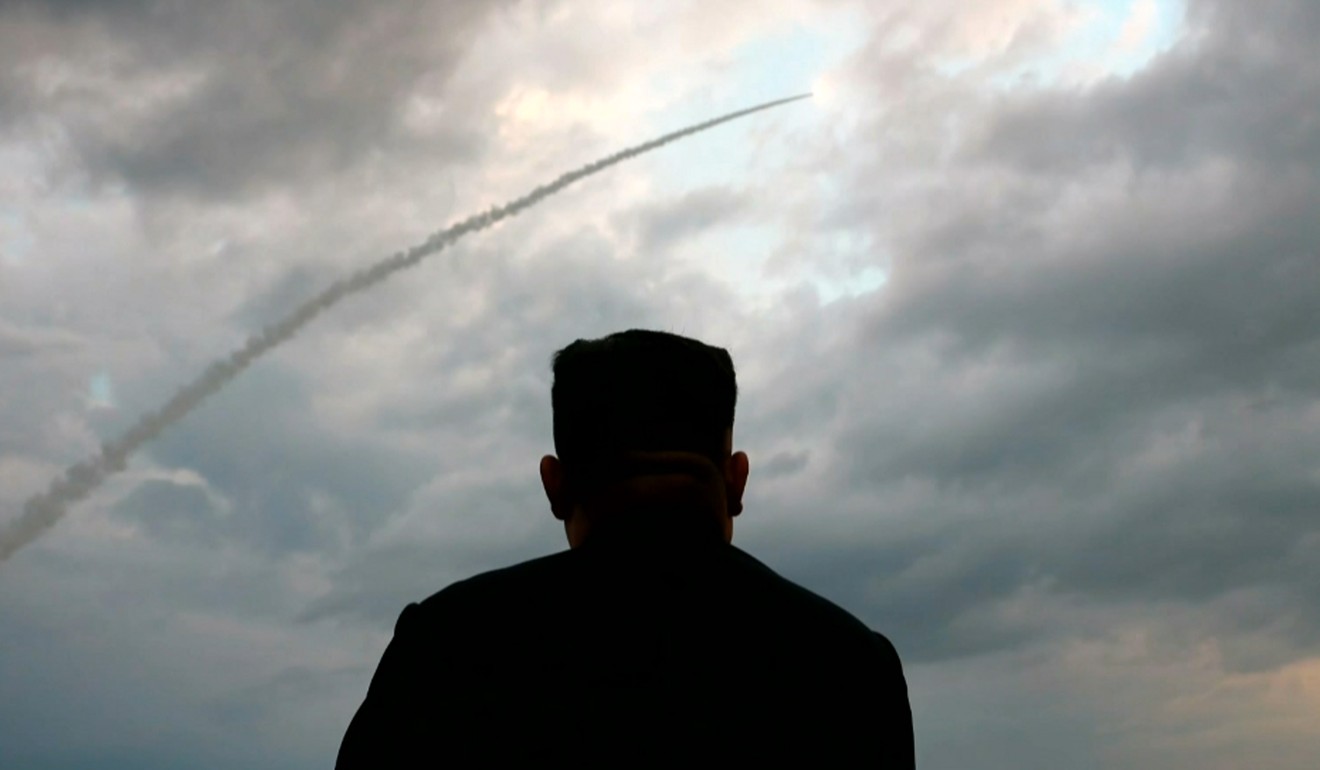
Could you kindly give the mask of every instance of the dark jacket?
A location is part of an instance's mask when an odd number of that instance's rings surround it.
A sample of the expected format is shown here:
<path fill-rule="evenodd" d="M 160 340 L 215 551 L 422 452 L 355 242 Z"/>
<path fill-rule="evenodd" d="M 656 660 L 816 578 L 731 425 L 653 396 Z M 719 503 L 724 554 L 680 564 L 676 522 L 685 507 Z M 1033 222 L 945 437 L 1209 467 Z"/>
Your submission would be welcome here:
<path fill-rule="evenodd" d="M 716 539 L 673 540 L 594 536 L 584 546 L 465 579 L 403 610 L 364 701 L 342 741 L 337 769 L 567 763 L 620 767 L 698 763 L 706 759 L 734 762 L 809 762 L 813 766 L 914 767 L 914 738 L 906 685 L 898 655 L 889 641 L 831 602 L 787 580 L 740 549 Z"/>

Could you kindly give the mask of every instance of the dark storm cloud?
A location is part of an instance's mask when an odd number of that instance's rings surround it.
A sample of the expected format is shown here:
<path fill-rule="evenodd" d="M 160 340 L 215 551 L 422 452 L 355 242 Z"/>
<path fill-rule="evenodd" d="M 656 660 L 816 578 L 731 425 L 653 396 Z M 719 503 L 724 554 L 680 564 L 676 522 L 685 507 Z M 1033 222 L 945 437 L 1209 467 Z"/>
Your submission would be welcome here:
<path fill-rule="evenodd" d="M 1017 101 L 994 119 L 979 150 L 987 157 L 998 157 L 1024 168 L 1069 173 L 1089 165 L 1124 158 L 1149 171 L 1180 167 L 1203 158 L 1219 156 L 1253 164 L 1288 167 L 1320 156 L 1320 140 L 1314 127 L 1320 111 L 1314 95 L 1320 87 L 1320 63 L 1313 54 L 1314 33 L 1320 26 L 1320 8 L 1303 0 L 1267 0 L 1261 3 L 1191 2 L 1192 27 L 1206 27 L 1208 34 L 1202 45 L 1188 44 L 1159 59 L 1156 68 L 1131 83 L 1112 78 L 1088 93 L 1052 93 Z"/>
<path fill-rule="evenodd" d="M 1006 93 L 959 116 L 964 125 L 983 126 L 951 154 L 933 146 L 929 159 L 939 171 L 886 182 L 881 170 L 861 168 L 856 177 L 908 198 L 902 218 L 857 204 L 851 213 L 862 224 L 870 217 L 894 255 L 890 281 L 863 328 L 864 357 L 836 355 L 856 362 L 854 380 L 830 387 L 851 417 L 839 423 L 836 482 L 884 499 L 908 479 L 929 481 L 929 500 L 877 525 L 918 533 L 957 556 L 935 582 L 913 584 L 900 556 L 857 556 L 849 574 L 873 576 L 880 587 L 863 595 L 845 585 L 836 557 L 802 575 L 865 606 L 880 628 L 892 627 L 900 649 L 924 659 L 987 650 L 1014 639 L 1015 629 L 959 631 L 963 610 L 1008 599 L 1034 579 L 1049 579 L 1055 592 L 1099 603 L 1176 601 L 1206 607 L 1235 590 L 1259 586 L 1293 602 L 1275 609 L 1292 622 L 1277 664 L 1315 651 L 1320 614 L 1302 589 L 1315 581 L 1297 548 L 1320 533 L 1320 490 L 1313 459 L 1320 455 L 1315 406 L 1320 398 L 1320 97 L 1320 62 L 1312 53 L 1320 22 L 1314 3 L 1193 4 L 1191 19 L 1208 27 L 1129 80 L 1110 79 L 1088 89 Z M 1230 620 L 1222 616 L 1220 633 L 1252 632 Z M 873 134 L 883 156 L 886 138 L 881 121 Z"/>
<path fill-rule="evenodd" d="M 854 544 L 815 545 L 805 538 L 795 542 L 747 540 L 743 547 L 777 570 L 853 612 L 893 641 L 905 661 L 916 665 L 1012 648 L 1046 630 L 1038 623 L 1004 622 L 995 616 L 1001 602 L 1007 601 L 1034 574 L 1030 564 L 1008 549 L 988 547 L 975 539 L 948 532 L 922 537 L 878 537 L 859 531 Z"/>
<path fill-rule="evenodd" d="M 59 127 L 93 177 L 124 181 L 138 191 L 230 197 L 270 185 L 293 184 L 348 168 L 375 150 L 416 153 L 453 160 L 469 159 L 480 153 L 485 130 L 465 106 L 449 102 L 444 130 L 422 137 L 410 135 L 402 125 L 405 109 L 418 88 L 434 88 L 450 77 L 486 15 L 499 3 L 324 2 L 305 0 L 276 4 L 229 0 L 196 4 L 161 2 L 91 3 L 18 3 L 0 8 L 0 26 L 12 26 L 0 88 L 1 128 L 43 119 Z M 57 75 L 60 61 L 72 62 L 77 76 Z"/>

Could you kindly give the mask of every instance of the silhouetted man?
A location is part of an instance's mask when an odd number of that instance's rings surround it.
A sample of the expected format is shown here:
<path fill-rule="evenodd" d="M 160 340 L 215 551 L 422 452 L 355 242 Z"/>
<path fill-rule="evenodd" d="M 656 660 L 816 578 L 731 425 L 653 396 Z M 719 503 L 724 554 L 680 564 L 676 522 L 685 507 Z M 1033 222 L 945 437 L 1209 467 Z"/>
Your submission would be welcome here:
<path fill-rule="evenodd" d="M 833 603 L 779 576 L 731 543 L 733 518 L 740 513 L 749 467 L 746 453 L 730 451 L 737 383 L 728 351 L 672 334 L 631 329 L 597 340 L 579 340 L 554 355 L 552 401 L 555 456 L 543 456 L 539 472 L 554 516 L 563 521 L 570 549 L 458 582 L 402 612 L 364 701 L 344 736 L 337 768 L 373 768 L 572 763 L 616 767 L 700 762 L 808 762 L 815 766 L 914 767 L 913 725 L 900 659 L 888 640 Z"/>

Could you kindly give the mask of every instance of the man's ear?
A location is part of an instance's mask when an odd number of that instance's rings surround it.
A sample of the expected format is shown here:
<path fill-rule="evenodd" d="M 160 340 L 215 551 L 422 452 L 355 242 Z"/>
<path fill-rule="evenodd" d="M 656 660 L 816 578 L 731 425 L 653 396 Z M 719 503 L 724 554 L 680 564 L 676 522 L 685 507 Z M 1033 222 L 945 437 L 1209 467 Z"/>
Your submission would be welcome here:
<path fill-rule="evenodd" d="M 743 511 L 742 499 L 749 474 L 749 459 L 745 452 L 739 451 L 731 455 L 726 463 L 725 480 L 726 494 L 729 516 L 737 516 Z"/>
<path fill-rule="evenodd" d="M 557 520 L 565 520 L 570 512 L 564 498 L 562 464 L 554 455 L 546 455 L 541 458 L 539 470 L 543 486 L 553 514 Z"/>

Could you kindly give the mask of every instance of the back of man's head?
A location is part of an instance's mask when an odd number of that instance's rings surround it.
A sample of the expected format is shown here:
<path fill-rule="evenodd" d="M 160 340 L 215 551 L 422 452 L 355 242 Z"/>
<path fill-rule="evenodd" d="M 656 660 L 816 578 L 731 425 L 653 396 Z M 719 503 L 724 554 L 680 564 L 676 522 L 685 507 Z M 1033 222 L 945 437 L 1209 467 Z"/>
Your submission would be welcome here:
<path fill-rule="evenodd" d="M 580 503 L 634 470 L 619 462 L 630 451 L 677 451 L 693 453 L 709 460 L 717 470 L 727 463 L 737 395 L 736 375 L 729 351 L 694 339 L 666 332 L 632 329 L 594 340 L 579 339 L 553 355 L 554 380 L 551 391 L 554 446 L 562 464 L 564 500 Z"/>

